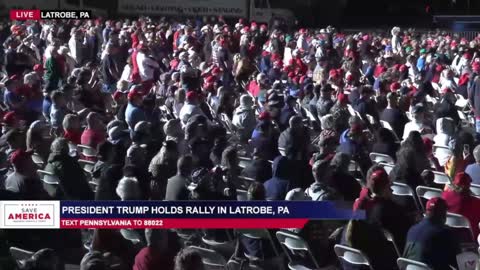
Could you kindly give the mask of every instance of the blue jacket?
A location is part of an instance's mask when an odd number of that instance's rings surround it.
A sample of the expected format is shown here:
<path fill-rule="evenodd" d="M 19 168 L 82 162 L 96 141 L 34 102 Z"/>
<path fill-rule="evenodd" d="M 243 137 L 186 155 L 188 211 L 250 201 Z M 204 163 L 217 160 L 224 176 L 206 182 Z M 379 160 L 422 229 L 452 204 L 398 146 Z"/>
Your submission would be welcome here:
<path fill-rule="evenodd" d="M 144 111 L 139 107 L 135 106 L 131 103 L 129 102 L 126 109 L 125 113 L 125 117 L 126 121 L 128 124 L 130 129 L 133 130 L 138 122 L 146 120 L 146 116 Z"/>
<path fill-rule="evenodd" d="M 265 182 L 264 185 L 266 192 L 266 200 L 284 200 L 286 195 L 289 190 L 290 185 L 289 178 L 289 162 L 287 158 L 282 156 L 279 156 L 274 159 L 272 170 L 273 177 Z"/>

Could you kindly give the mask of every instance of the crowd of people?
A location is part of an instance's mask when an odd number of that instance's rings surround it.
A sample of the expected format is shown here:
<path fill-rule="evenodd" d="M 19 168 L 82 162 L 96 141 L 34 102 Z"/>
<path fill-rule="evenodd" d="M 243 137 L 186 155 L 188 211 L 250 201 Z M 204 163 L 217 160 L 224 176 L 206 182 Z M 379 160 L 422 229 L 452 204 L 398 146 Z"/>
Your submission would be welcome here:
<path fill-rule="evenodd" d="M 228 25 L 222 16 L 211 21 L 155 19 L 143 17 L 134 20 L 50 20 L 0 23 L 0 28 L 1 110 L 3 120 L 0 141 L 0 200 L 326 200 L 341 201 L 367 213 L 364 220 L 329 221 L 311 220 L 303 229 L 282 229 L 278 231 L 295 235 L 307 242 L 312 258 L 303 254 L 287 254 L 275 237 L 276 230 L 157 230 L 0 230 L 0 269 L 62 270 L 66 263 L 79 265 L 82 270 L 126 269 L 145 270 L 195 270 L 208 269 L 205 257 L 197 246 L 205 247 L 224 257 L 228 269 L 284 269 L 292 257 L 313 269 L 358 269 L 335 256 L 334 245 L 339 244 L 358 249 L 366 255 L 373 269 L 397 269 L 396 258 L 401 257 L 425 263 L 435 270 L 458 268 L 457 255 L 469 250 L 477 254 L 480 217 L 480 194 L 473 189 L 480 181 L 480 36 L 472 40 L 439 31 L 423 32 L 395 27 L 383 33 L 343 33 L 330 26 L 323 29 L 288 29 L 277 21 L 270 25 L 243 20 Z M 404 184 L 414 192 L 419 186 L 440 189 L 439 194 L 426 201 L 413 195 L 413 204 L 392 192 L 392 184 Z M 466 234 L 445 225 L 449 213 L 462 215 L 471 226 Z M 36 252 L 29 258 L 15 263 L 8 253 L 10 246 Z M 439 174 L 450 180 L 441 184 L 435 179 Z M 384 158 L 379 164 L 370 153 Z"/>

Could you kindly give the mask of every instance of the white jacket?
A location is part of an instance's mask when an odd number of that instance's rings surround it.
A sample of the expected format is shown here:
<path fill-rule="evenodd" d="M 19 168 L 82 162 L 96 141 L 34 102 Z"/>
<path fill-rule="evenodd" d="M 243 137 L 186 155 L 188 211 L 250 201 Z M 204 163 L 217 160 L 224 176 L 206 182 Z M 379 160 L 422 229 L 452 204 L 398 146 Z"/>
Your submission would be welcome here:
<path fill-rule="evenodd" d="M 148 57 L 143 52 L 139 52 L 137 55 L 137 61 L 139 69 L 139 71 L 142 81 L 146 81 L 151 80 L 153 79 L 154 73 L 155 68 L 159 68 L 159 64 L 155 61 Z"/>

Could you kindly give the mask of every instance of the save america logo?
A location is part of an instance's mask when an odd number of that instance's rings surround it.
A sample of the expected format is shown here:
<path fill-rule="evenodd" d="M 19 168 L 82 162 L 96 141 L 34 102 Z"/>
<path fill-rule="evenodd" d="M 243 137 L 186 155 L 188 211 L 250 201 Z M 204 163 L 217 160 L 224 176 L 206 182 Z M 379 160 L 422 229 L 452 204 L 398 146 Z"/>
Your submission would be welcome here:
<path fill-rule="evenodd" d="M 57 228 L 59 223 L 59 201 L 1 201 L 1 212 L 2 220 L 0 223 L 0 228 Z"/>

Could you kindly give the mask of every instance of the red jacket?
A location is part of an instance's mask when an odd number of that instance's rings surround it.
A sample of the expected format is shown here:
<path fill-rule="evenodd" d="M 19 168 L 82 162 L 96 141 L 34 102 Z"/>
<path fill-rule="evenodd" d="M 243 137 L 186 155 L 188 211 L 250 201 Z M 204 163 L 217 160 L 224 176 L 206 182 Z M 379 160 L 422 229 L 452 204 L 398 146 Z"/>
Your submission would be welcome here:
<path fill-rule="evenodd" d="M 448 211 L 452 213 L 459 214 L 465 216 L 470 222 L 472 230 L 474 235 L 474 239 L 477 238 L 480 231 L 479 227 L 480 219 L 480 199 L 473 196 L 467 193 L 461 193 L 448 189 L 442 193 L 442 197 L 446 202 L 448 206 Z"/>

